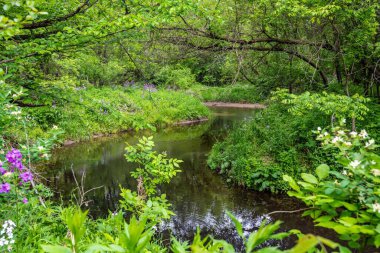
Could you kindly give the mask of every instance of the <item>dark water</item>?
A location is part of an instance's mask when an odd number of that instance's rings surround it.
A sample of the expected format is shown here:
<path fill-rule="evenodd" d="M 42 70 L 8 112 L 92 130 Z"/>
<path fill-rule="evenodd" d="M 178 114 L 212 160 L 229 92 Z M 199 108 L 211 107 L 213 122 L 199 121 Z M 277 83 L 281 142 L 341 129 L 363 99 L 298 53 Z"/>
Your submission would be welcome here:
<path fill-rule="evenodd" d="M 247 233 L 258 228 L 264 219 L 272 221 L 283 220 L 282 231 L 296 228 L 305 233 L 316 233 L 321 234 L 321 230 L 315 231 L 311 221 L 301 217 L 300 213 L 273 214 L 269 217 L 265 214 L 278 210 L 295 210 L 303 207 L 299 202 L 284 195 L 274 195 L 267 193 L 249 191 L 229 185 L 219 175 L 207 168 L 206 162 L 209 151 L 217 139 L 222 137 L 234 124 L 250 118 L 255 111 L 242 109 L 214 109 L 214 117 L 209 121 L 198 125 L 165 129 L 153 135 L 157 151 L 167 151 L 169 157 L 174 157 L 184 161 L 181 166 L 182 172 L 175 177 L 170 184 L 161 187 L 161 192 L 166 194 L 176 215 L 168 222 L 162 225 L 166 232 L 170 231 L 177 237 L 184 240 L 192 238 L 197 226 L 201 228 L 202 232 L 212 234 L 215 238 L 225 239 L 240 248 L 241 242 L 238 238 L 233 225 L 224 211 L 229 210 L 242 222 Z M 67 200 L 76 184 L 71 169 L 73 170 L 79 182 L 85 172 L 83 183 L 85 190 L 100 186 L 104 186 L 87 194 L 87 199 L 91 201 L 89 206 L 93 215 L 103 215 L 117 208 L 120 190 L 118 185 L 135 190 L 136 186 L 135 180 L 131 178 L 129 173 L 133 169 L 133 165 L 127 163 L 124 157 L 125 142 L 132 144 L 136 142 L 137 136 L 124 135 L 104 138 L 74 145 L 57 150 L 53 157 L 50 171 L 48 177 L 50 186 L 59 191 L 62 197 Z M 285 247 L 294 244 L 294 239 L 281 241 L 280 246 Z"/>

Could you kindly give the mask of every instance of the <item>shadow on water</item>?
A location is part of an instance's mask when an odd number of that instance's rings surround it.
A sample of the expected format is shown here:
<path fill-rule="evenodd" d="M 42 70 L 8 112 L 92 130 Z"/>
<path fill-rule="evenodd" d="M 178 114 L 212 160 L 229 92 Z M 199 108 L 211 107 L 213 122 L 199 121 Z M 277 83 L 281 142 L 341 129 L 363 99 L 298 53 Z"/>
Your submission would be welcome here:
<path fill-rule="evenodd" d="M 174 157 L 184 161 L 181 166 L 182 172 L 175 177 L 170 184 L 161 187 L 161 192 L 166 194 L 176 215 L 172 219 L 161 226 L 167 236 L 170 232 L 181 240 L 188 240 L 192 238 L 198 225 L 203 233 L 208 233 L 219 239 L 225 239 L 240 248 L 243 243 L 239 240 L 232 223 L 224 211 L 229 210 L 243 222 L 244 229 L 247 233 L 258 228 L 263 220 L 284 220 L 281 230 L 287 230 L 295 228 L 305 233 L 313 233 L 326 235 L 325 231 L 320 229 L 316 231 L 309 219 L 301 217 L 300 213 L 266 215 L 267 213 L 278 210 L 295 210 L 303 207 L 299 202 L 285 195 L 274 195 L 267 193 L 250 191 L 230 186 L 219 176 L 207 168 L 207 155 L 216 140 L 223 137 L 235 124 L 248 119 L 252 117 L 254 111 L 245 109 L 218 108 L 213 110 L 215 116 L 209 121 L 198 125 L 177 127 L 164 129 L 153 135 L 157 152 L 166 151 L 169 157 Z M 84 184 L 86 189 L 105 186 L 89 193 L 86 197 L 91 200 L 89 207 L 93 216 L 98 216 L 108 214 L 108 210 L 116 210 L 118 203 L 120 190 L 119 185 L 127 188 L 136 189 L 135 180 L 131 178 L 129 172 L 133 169 L 133 165 L 127 163 L 124 157 L 125 141 L 133 145 L 144 132 L 134 136 L 126 135 L 103 138 L 59 149 L 54 153 L 48 174 L 48 184 L 59 192 L 64 200 L 70 199 L 70 194 L 76 186 L 71 170 L 75 172 L 76 178 L 80 179 L 85 172 Z M 280 247 L 287 247 L 294 244 L 294 238 L 281 241 Z"/>

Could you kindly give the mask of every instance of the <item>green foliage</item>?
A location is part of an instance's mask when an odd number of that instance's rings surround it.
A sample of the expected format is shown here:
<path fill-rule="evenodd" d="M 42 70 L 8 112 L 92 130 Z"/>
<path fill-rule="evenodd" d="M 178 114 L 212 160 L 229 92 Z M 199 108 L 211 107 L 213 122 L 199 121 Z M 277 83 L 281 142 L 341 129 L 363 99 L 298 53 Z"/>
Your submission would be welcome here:
<path fill-rule="evenodd" d="M 266 190 L 273 192 L 285 191 L 288 187 L 282 180 L 282 175 L 287 174 L 298 177 L 301 172 L 307 171 L 312 162 L 326 156 L 323 152 L 316 153 L 317 145 L 310 130 L 316 128 L 323 122 L 328 122 L 328 118 L 315 111 L 311 114 L 300 117 L 291 116 L 281 104 L 272 103 L 265 109 L 256 113 L 253 119 L 233 129 L 224 140 L 215 144 L 208 159 L 208 164 L 211 169 L 217 170 L 222 174 L 227 175 L 229 181 L 235 182 L 241 185 L 261 191 Z"/>
<path fill-rule="evenodd" d="M 185 67 L 176 66 L 172 66 L 168 65 L 160 69 L 160 71 L 156 74 L 155 81 L 158 85 L 166 88 L 177 89 L 186 89 L 191 87 L 196 84 L 197 84 L 194 73 L 192 74 L 190 69 Z"/>
<path fill-rule="evenodd" d="M 221 87 L 194 86 L 189 89 L 188 93 L 192 94 L 198 97 L 203 101 L 211 101 L 232 102 L 238 102 L 255 103 L 259 102 L 263 100 L 263 96 L 258 92 L 258 87 L 251 85 L 247 85 L 238 84 L 234 85 L 230 85 Z"/>
<path fill-rule="evenodd" d="M 135 88 L 92 88 L 66 91 L 62 91 L 61 98 L 65 100 L 63 101 L 58 98 L 59 104 L 52 106 L 47 106 L 40 108 L 24 108 L 25 114 L 30 116 L 28 131 L 37 134 L 29 137 L 32 139 L 45 136 L 44 131 L 54 125 L 58 125 L 60 129 L 64 131 L 63 139 L 79 140 L 91 138 L 95 134 L 104 134 L 115 133 L 127 130 L 134 129 L 138 130 L 163 126 L 175 123 L 184 120 L 194 120 L 209 116 L 209 110 L 197 99 L 187 95 L 179 91 L 159 91 L 152 93 Z M 23 130 L 20 125 L 12 125 L 6 130 L 17 140 L 23 141 L 24 137 Z"/>
<path fill-rule="evenodd" d="M 155 226 L 164 219 L 168 219 L 173 214 L 170 210 L 165 195 L 158 197 L 150 196 L 155 192 L 153 188 L 159 183 L 168 182 L 177 171 L 179 160 L 166 158 L 166 154 L 158 154 L 152 150 L 154 144 L 150 138 L 142 138 L 135 147 L 131 146 L 126 147 L 128 152 L 127 159 L 136 162 L 144 167 L 132 174 L 136 177 L 152 178 L 143 182 L 147 189 L 153 189 L 146 200 L 142 195 L 126 189 L 122 189 L 120 205 L 120 210 L 111 214 L 107 218 L 87 219 L 87 211 L 82 211 L 78 206 L 70 206 L 66 208 L 62 208 L 48 201 L 43 205 L 39 205 L 42 195 L 36 195 L 35 189 L 24 189 L 31 194 L 29 201 L 21 206 L 16 202 L 16 212 L 3 212 L 4 208 L 12 209 L 10 199 L 13 195 L 7 195 L 4 203 L 0 203 L 2 208 L 1 219 L 16 220 L 15 242 L 15 250 L 22 249 L 31 252 L 50 252 L 75 253 L 84 252 L 88 253 L 105 252 L 148 253 L 148 252 L 161 253 L 167 252 L 154 237 L 156 233 Z M 238 233 L 243 239 L 247 252 L 320 252 L 317 245 L 325 245 L 336 249 L 339 245 L 321 237 L 310 235 L 303 236 L 297 231 L 274 234 L 279 227 L 280 222 L 265 225 L 264 221 L 258 230 L 245 237 L 241 224 L 232 214 L 228 213 L 235 225 Z M 235 252 L 234 246 L 225 241 L 207 237 L 202 240 L 199 229 L 191 245 L 181 243 L 173 238 L 171 249 L 175 252 L 199 252 Z M 301 238 L 295 247 L 287 251 L 282 251 L 275 247 L 260 248 L 268 240 L 279 240 L 295 233 Z M 131 214 L 129 222 L 124 221 L 125 214 Z M 321 246 L 323 250 L 325 246 Z"/>
<path fill-rule="evenodd" d="M 310 92 L 306 92 L 300 95 L 290 94 L 286 90 L 282 89 L 273 93 L 272 100 L 279 101 L 283 104 L 288 106 L 288 111 L 293 115 L 301 116 L 310 111 L 317 110 L 331 117 L 335 117 L 339 120 L 349 118 L 363 120 L 365 115 L 367 114 L 369 110 L 365 103 L 367 103 L 371 100 L 357 94 L 351 97 L 343 95 L 338 95 L 325 92 L 311 94 Z"/>
<path fill-rule="evenodd" d="M 26 1 L 24 4 L 19 1 L 5 1 L 5 3 L 2 2 L 2 9 L 0 17 L 0 39 L 5 40 L 9 39 L 16 35 L 20 34 L 23 24 L 28 23 L 36 19 L 40 15 L 44 15 L 48 13 L 39 11 L 35 7 L 35 1 Z M 17 14 L 17 18 L 15 17 Z"/>
<path fill-rule="evenodd" d="M 171 204 L 167 201 L 165 193 L 158 197 L 153 196 L 148 199 L 144 199 L 135 192 L 128 189 L 123 189 L 122 187 L 120 196 L 123 198 L 120 201 L 120 208 L 131 213 L 140 217 L 146 218 L 148 221 L 159 222 L 164 219 L 168 219 L 175 214 L 170 210 Z"/>
<path fill-rule="evenodd" d="M 231 213 L 227 212 L 228 215 L 232 220 L 240 237 L 243 239 L 245 248 L 243 252 L 250 253 L 279 253 L 283 252 L 294 253 L 307 253 L 327 252 L 326 246 L 332 249 L 337 249 L 341 252 L 351 252 L 347 248 L 343 247 L 338 244 L 320 236 L 315 236 L 310 234 L 306 235 L 301 234 L 298 230 L 293 230 L 289 232 L 275 233 L 279 228 L 281 223 L 280 220 L 272 224 L 270 223 L 263 222 L 257 231 L 250 233 L 247 237 L 243 234 L 242 225 Z M 200 233 L 199 229 L 198 229 L 190 246 L 188 242 L 181 243 L 172 236 L 172 243 L 171 250 L 175 253 L 185 253 L 189 252 L 200 253 L 235 253 L 236 251 L 232 245 L 223 240 L 218 240 L 208 236 L 202 239 Z M 284 251 L 274 246 L 266 247 L 262 244 L 269 240 L 281 240 L 293 234 L 297 234 L 299 238 L 298 242 L 293 248 L 285 250 Z"/>
<path fill-rule="evenodd" d="M 103 236 L 96 238 L 96 242 L 100 240 L 104 243 L 93 243 L 87 240 L 82 240 L 81 242 L 82 237 L 88 228 L 84 222 L 86 219 L 87 212 L 83 212 L 79 210 L 73 211 L 67 211 L 72 214 L 70 216 L 67 212 L 65 208 L 62 213 L 67 216 L 64 219 L 68 226 L 71 239 L 72 247 L 71 249 L 66 246 L 59 246 L 43 245 L 41 246 L 45 253 L 54 253 L 58 252 L 67 253 L 84 252 L 88 253 L 105 252 L 117 252 L 134 253 L 147 252 L 146 250 L 149 246 L 149 244 L 154 244 L 151 241 L 154 231 L 152 225 L 148 225 L 146 217 L 138 219 L 134 216 L 130 219 L 129 223 L 124 222 L 123 229 L 118 232 L 114 238 L 109 234 L 104 232 Z M 118 217 L 120 223 L 122 221 L 121 216 Z M 97 223 L 97 221 L 92 221 L 92 223 Z M 78 247 L 80 243 L 81 247 Z"/>
<path fill-rule="evenodd" d="M 350 97 L 339 95 L 323 93 L 312 94 L 308 92 L 299 95 L 289 94 L 285 89 L 275 92 L 270 105 L 262 111 L 255 114 L 253 119 L 234 129 L 226 139 L 214 145 L 208 160 L 210 168 L 226 175 L 228 180 L 247 187 L 262 191 L 267 190 L 274 192 L 283 191 L 289 188 L 282 180 L 282 175 L 287 174 L 299 180 L 301 173 L 310 171 L 312 167 L 322 162 L 335 162 L 334 151 L 323 150 L 318 147 L 311 130 L 329 124 L 333 118 L 333 125 L 340 122 L 335 122 L 335 118 L 343 121 L 346 116 L 363 121 L 369 110 L 365 104 L 369 100 L 359 96 Z M 368 115 L 367 124 L 376 126 L 376 116 Z M 364 125 L 364 122 L 359 121 L 358 124 Z M 355 127 L 355 119 L 352 127 Z"/>
<path fill-rule="evenodd" d="M 378 61 L 380 54 L 378 13 L 380 7 L 378 1 L 345 0 L 339 1 L 268 0 L 248 1 L 177 1 L 173 0 L 111 1 L 43 1 L 0 0 L 0 159 L 12 147 L 22 147 L 28 170 L 32 170 L 32 162 L 48 157 L 51 148 L 64 130 L 64 139 L 84 139 L 96 134 L 107 134 L 132 129 L 154 128 L 183 120 L 199 119 L 208 116 L 209 112 L 195 96 L 204 101 L 258 102 L 277 86 L 296 91 L 337 90 L 338 94 L 358 91 L 367 96 L 379 96 Z M 281 104 L 271 106 L 251 121 L 238 128 L 223 142 L 216 144 L 209 159 L 210 168 L 217 169 L 231 180 L 258 190 L 280 191 L 288 187 L 280 179 L 284 174 L 295 194 L 316 209 L 306 213 L 317 219 L 319 225 L 335 229 L 353 247 L 369 244 L 379 248 L 378 158 L 373 141 L 363 137 L 367 143 L 355 136 L 335 132 L 336 136 L 322 134 L 319 138 L 338 148 L 319 150 L 309 130 L 328 124 L 329 118 L 352 118 L 352 128 L 367 126 L 378 134 L 378 106 L 367 107 L 368 99 L 358 95 L 352 97 L 326 93 L 307 93 L 294 95 L 279 91 L 276 98 Z M 48 201 L 44 203 L 41 198 L 50 196 L 50 191 L 42 185 L 19 185 L 18 172 L 1 175 L 1 183 L 11 183 L 12 191 L 0 197 L 0 218 L 16 221 L 16 251 L 35 252 L 41 251 L 40 245 L 61 245 L 43 247 L 44 251 L 55 252 L 161 252 L 166 251 L 153 241 L 153 224 L 172 215 L 164 195 L 143 199 L 140 194 L 123 189 L 121 206 L 125 212 L 132 212 L 138 215 L 125 224 L 122 212 L 103 219 L 91 220 L 77 208 L 64 209 Z M 134 174 L 147 189 L 148 196 L 154 194 L 158 184 L 169 181 L 177 171 L 178 161 L 154 152 L 152 143 L 143 139 L 140 147 L 130 148 L 133 160 L 140 163 L 140 167 Z M 195 252 L 234 252 L 230 244 L 210 238 L 202 239 L 198 233 L 190 249 Z M 248 252 L 272 235 L 279 225 L 275 223 L 261 228 L 244 240 Z M 322 244 L 337 248 L 335 244 L 316 236 L 304 236 L 290 252 L 302 252 Z M 139 89 L 129 80 L 156 82 L 165 88 L 188 89 L 187 93 L 162 90 L 155 92 Z M 253 86 L 237 85 L 206 88 L 196 85 L 196 81 L 209 85 L 248 82 Z M 187 245 L 174 241 L 172 248 L 185 253 Z M 309 168 L 321 161 L 327 165 L 320 165 L 313 175 Z M 281 252 L 275 248 L 265 248 L 257 252 Z M 232 217 L 242 238 L 241 226 Z M 28 203 L 20 204 L 21 197 L 28 197 Z"/>
<path fill-rule="evenodd" d="M 183 161 L 173 158 L 168 158 L 166 153 L 157 154 L 157 152 L 153 150 L 154 142 L 152 141 L 153 137 L 143 137 L 136 146 L 127 145 L 125 158 L 126 157 L 127 161 L 137 163 L 139 166 L 135 171 L 131 172 L 132 177 L 138 179 L 140 189 L 138 191 L 139 196 L 151 196 L 155 194 L 157 190 L 156 187 L 163 183 L 169 183 L 171 179 L 179 172 L 179 164 Z"/>
<path fill-rule="evenodd" d="M 288 192 L 289 196 L 294 196 L 302 200 L 306 205 L 311 207 L 311 210 L 305 212 L 304 215 L 308 215 L 312 217 L 318 226 L 320 226 L 332 229 L 339 234 L 342 240 L 347 240 L 350 247 L 355 248 L 362 248 L 372 245 L 376 247 L 380 247 L 380 233 L 379 229 L 380 215 L 380 197 L 379 192 L 380 178 L 379 180 L 380 172 L 378 165 L 380 162 L 380 157 L 375 153 L 378 146 L 376 145 L 374 140 L 369 138 L 367 133 L 364 129 L 359 133 L 336 127 L 329 132 L 318 130 L 318 138 L 322 143 L 324 148 L 328 150 L 337 150 L 335 157 L 336 161 L 343 169 L 333 164 L 323 164 L 317 167 L 314 175 L 305 173 L 301 174 L 302 180 L 297 182 L 291 177 L 285 174 L 284 179 L 293 190 Z"/>
<path fill-rule="evenodd" d="M 147 252 L 146 248 L 151 241 L 153 234 L 154 236 L 154 231 L 152 227 L 147 225 L 146 218 L 137 219 L 133 216 L 130 220 L 129 224 L 125 223 L 124 227 L 124 231 L 120 234 L 118 238 L 112 240 L 117 244 L 111 244 L 105 247 L 95 246 L 91 246 L 87 252 L 97 252 L 101 251 L 102 252 L 106 251 L 113 252 L 138 253 L 143 252 Z"/>

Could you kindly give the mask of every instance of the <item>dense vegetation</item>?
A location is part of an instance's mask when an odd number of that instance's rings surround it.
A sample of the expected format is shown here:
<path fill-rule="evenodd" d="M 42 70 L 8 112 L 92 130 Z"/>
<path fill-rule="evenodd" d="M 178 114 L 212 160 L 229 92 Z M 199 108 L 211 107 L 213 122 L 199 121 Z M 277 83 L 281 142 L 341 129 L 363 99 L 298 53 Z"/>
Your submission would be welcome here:
<path fill-rule="evenodd" d="M 180 121 L 200 119 L 211 116 L 202 101 L 245 102 L 265 102 L 268 108 L 256 113 L 253 120 L 236 127 L 225 139 L 214 146 L 208 161 L 211 168 L 226 176 L 229 181 L 260 191 L 267 190 L 275 193 L 292 189 L 288 194 L 303 201 L 311 209 L 305 212 L 320 226 L 332 229 L 354 250 L 363 251 L 369 247 L 380 247 L 380 173 L 377 141 L 379 141 L 380 61 L 380 4 L 374 0 L 260 0 L 252 1 L 226 0 L 186 1 L 166 0 L 86 0 L 46 1 L 0 0 L 0 225 L 0 251 L 35 252 L 234 252 L 233 246 L 226 242 L 209 237 L 202 239 L 198 231 L 192 243 L 180 242 L 172 238 L 170 245 L 164 245 L 154 228 L 173 214 L 164 195 L 159 195 L 155 188 L 177 175 L 180 161 L 154 152 L 152 139 L 143 138 L 138 145 L 127 147 L 127 160 L 141 165 L 132 175 L 138 182 L 137 192 L 122 188 L 122 199 L 118 211 L 100 219 L 89 219 L 81 202 L 67 206 L 50 200 L 53 191 L 38 182 L 35 164 L 49 158 L 51 150 L 59 143 L 68 140 L 84 140 L 93 136 L 132 130 L 161 128 Z M 285 252 L 326 252 L 326 246 L 345 253 L 351 250 L 316 235 L 303 235 L 298 231 L 275 234 L 280 223 L 264 224 L 248 236 L 243 233 L 240 222 L 230 214 L 247 252 L 284 252 L 275 247 L 266 247 L 265 241 L 285 238 L 291 234 L 299 235 L 298 244 Z"/>
<path fill-rule="evenodd" d="M 323 94 L 315 94 L 305 93 L 300 96 L 281 94 L 286 91 L 277 91 L 267 109 L 256 113 L 253 119 L 235 128 L 226 139 L 215 144 L 208 160 L 209 166 L 220 173 L 226 175 L 228 180 L 247 187 L 262 191 L 267 190 L 274 192 L 284 191 L 289 189 L 288 185 L 282 180 L 283 175 L 287 174 L 299 179 L 302 172 L 307 172 L 312 170 L 321 163 L 335 162 L 334 154 L 331 150 L 327 152 L 320 148 L 320 144 L 315 140 L 316 135 L 312 130 L 331 125 L 335 125 L 351 116 L 355 121 L 346 123 L 348 128 L 355 129 L 359 127 L 373 133 L 372 137 L 378 142 L 379 138 L 380 124 L 378 120 L 378 105 L 369 103 L 364 104 L 366 100 L 362 97 L 350 98 L 344 96 Z"/>

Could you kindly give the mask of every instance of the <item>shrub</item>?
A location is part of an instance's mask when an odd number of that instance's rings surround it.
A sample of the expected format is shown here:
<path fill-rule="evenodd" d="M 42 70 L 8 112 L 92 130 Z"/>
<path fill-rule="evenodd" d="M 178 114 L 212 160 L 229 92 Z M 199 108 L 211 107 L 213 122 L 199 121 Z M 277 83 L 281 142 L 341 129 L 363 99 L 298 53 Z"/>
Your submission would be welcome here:
<path fill-rule="evenodd" d="M 310 129 L 317 128 L 322 121 L 328 122 L 328 118 L 316 112 L 302 117 L 292 117 L 283 106 L 277 103 L 272 103 L 267 109 L 257 112 L 251 121 L 246 122 L 232 130 L 225 140 L 215 144 L 208 159 L 208 164 L 211 169 L 218 170 L 221 174 L 225 174 L 229 180 L 244 186 L 261 191 L 266 190 L 277 192 L 286 190 L 288 187 L 282 180 L 282 175 L 289 174 L 297 177 L 302 171 L 307 171 L 313 159 L 320 156 L 324 156 L 323 152 L 318 155 L 313 151 L 317 150 L 317 144 L 313 139 Z"/>
<path fill-rule="evenodd" d="M 191 72 L 191 69 L 184 67 L 178 66 L 180 65 L 172 66 L 168 65 L 160 69 L 160 71 L 156 74 L 155 81 L 159 86 L 167 88 L 176 89 L 184 89 L 189 88 L 197 83 L 195 75 Z"/>
<path fill-rule="evenodd" d="M 231 102 L 237 102 L 256 103 L 261 101 L 265 98 L 258 93 L 257 87 L 251 85 L 247 85 L 237 84 L 235 85 L 231 85 L 220 87 L 196 86 L 191 87 L 190 92 L 194 94 L 202 100 L 205 101 L 210 101 Z"/>
<path fill-rule="evenodd" d="M 318 135 L 317 139 L 321 141 L 324 148 L 328 150 L 336 150 L 335 161 L 341 166 L 323 164 L 317 167 L 314 173 L 304 173 L 301 175 L 302 179 L 298 181 L 286 174 L 283 179 L 288 182 L 292 190 L 287 193 L 291 196 L 294 196 L 302 200 L 311 209 L 303 213 L 312 217 L 318 225 L 324 227 L 332 229 L 339 234 L 342 240 L 347 240 L 350 247 L 364 249 L 365 247 L 373 245 L 378 248 L 380 247 L 380 171 L 379 167 L 380 161 L 380 156 L 375 154 L 376 148 L 375 141 L 368 136 L 367 132 L 363 130 L 359 133 L 340 128 L 335 126 L 330 132 L 318 130 Z"/>

